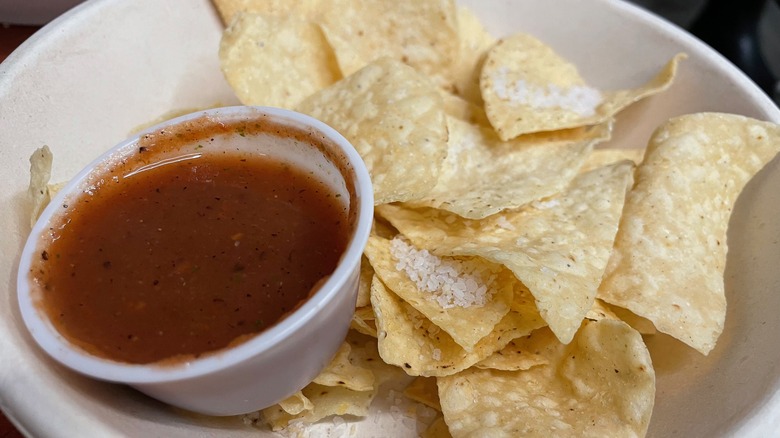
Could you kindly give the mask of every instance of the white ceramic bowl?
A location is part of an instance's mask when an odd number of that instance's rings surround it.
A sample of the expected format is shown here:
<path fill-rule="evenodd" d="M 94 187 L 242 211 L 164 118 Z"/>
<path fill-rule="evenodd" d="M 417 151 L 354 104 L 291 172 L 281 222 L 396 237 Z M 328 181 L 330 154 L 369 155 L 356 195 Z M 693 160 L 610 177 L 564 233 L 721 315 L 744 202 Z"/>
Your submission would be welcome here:
<path fill-rule="evenodd" d="M 0 404 L 21 428 L 34 436 L 160 436 L 190 438 L 210 436 L 274 436 L 245 426 L 239 418 L 213 419 L 183 415 L 124 387 L 96 382 L 58 366 L 42 354 L 24 328 L 15 298 L 16 273 L 23 244 L 29 230 L 24 194 L 28 179 L 28 157 L 36 147 L 49 143 L 55 154 L 54 182 L 67 180 L 92 159 L 138 126 L 172 110 L 236 103 L 219 69 L 217 53 L 223 26 L 208 0 L 99 0 L 88 2 L 44 28 L 0 66 L 0 202 L 6 207 L 0 210 L 0 314 Z M 730 226 L 726 285 L 729 304 L 725 330 L 715 350 L 706 358 L 659 334 L 649 341 L 658 379 L 656 403 L 648 435 L 657 437 L 772 436 L 780 429 L 780 298 L 779 244 L 780 228 L 780 164 L 776 159 L 748 185 L 737 203 Z M 636 86 L 649 79 L 675 52 L 689 53 L 671 90 L 634 105 L 618 117 L 617 130 L 609 146 L 643 147 L 655 127 L 671 116 L 700 111 L 725 111 L 780 123 L 780 111 L 748 78 L 717 53 L 677 27 L 619 0 L 463 0 L 497 37 L 520 31 L 534 34 L 576 64 L 589 83 L 606 90 Z M 418 436 L 416 429 L 403 426 L 379 397 L 369 419 L 356 424 L 355 436 Z"/>
<path fill-rule="evenodd" d="M 36 342 L 52 357 L 73 370 L 98 379 L 128 384 L 153 397 L 178 407 L 208 415 L 233 415 L 251 412 L 273 405 L 307 385 L 328 363 L 344 340 L 351 321 L 356 300 L 361 257 L 371 227 L 373 215 L 373 191 L 367 170 L 360 156 L 346 139 L 327 125 L 308 116 L 283 109 L 238 106 L 198 112 L 171 120 L 151 128 L 113 147 L 82 170 L 54 197 L 33 228 L 21 255 L 17 287 L 20 310 L 25 323 Z M 200 154 L 216 154 L 228 150 L 285 161 L 314 176 L 333 190 L 349 212 L 350 221 L 349 242 L 335 270 L 321 287 L 296 310 L 277 323 L 246 342 L 189 360 L 172 364 L 128 364 L 92 355 L 72 343 L 57 331 L 39 302 L 43 299 L 41 286 L 28 274 L 49 238 L 49 229 L 71 213 L 77 203 L 72 199 L 85 196 L 110 175 L 111 169 L 133 161 L 146 134 L 152 134 L 155 138 L 174 137 L 178 127 L 185 127 L 212 138 L 208 143 L 199 138 L 175 147 L 156 158 L 176 157 L 200 144 Z M 214 129 L 237 122 L 270 127 L 259 132 L 214 134 Z M 275 130 L 280 126 L 304 133 L 309 142 L 300 135 L 291 135 L 289 130 Z M 146 160 L 139 160 L 136 166 L 144 168 Z"/>

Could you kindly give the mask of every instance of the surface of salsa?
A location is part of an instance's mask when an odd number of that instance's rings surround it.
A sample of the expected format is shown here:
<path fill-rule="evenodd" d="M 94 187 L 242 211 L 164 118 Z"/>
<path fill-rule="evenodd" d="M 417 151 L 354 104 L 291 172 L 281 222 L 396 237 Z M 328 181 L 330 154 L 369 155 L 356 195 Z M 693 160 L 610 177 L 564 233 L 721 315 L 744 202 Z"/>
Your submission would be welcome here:
<path fill-rule="evenodd" d="M 284 162 L 256 155 L 238 154 L 190 154 L 179 159 L 167 160 L 109 180 L 96 190 L 73 200 L 67 215 L 49 231 L 58 235 L 42 251 L 31 273 L 43 288 L 43 307 L 60 333 L 87 351 L 106 358 L 129 363 L 147 363 L 197 356 L 240 342 L 276 323 L 308 297 L 315 285 L 333 272 L 348 242 L 347 207 L 332 190 L 310 174 Z"/>

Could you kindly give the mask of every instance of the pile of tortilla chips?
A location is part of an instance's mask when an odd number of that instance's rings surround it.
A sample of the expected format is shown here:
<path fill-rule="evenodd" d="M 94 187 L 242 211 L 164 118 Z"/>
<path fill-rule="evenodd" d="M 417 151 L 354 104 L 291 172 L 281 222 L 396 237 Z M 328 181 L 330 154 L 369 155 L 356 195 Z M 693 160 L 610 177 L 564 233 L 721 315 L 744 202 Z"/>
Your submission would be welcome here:
<path fill-rule="evenodd" d="M 214 0 L 227 26 L 220 49 L 223 72 L 243 104 L 287 107 L 313 116 L 336 128 L 354 145 L 367 164 L 376 191 L 376 223 L 365 252 L 352 335 L 329 368 L 301 393 L 263 413 L 275 430 L 292 421 L 312 422 L 332 414 L 365 415 L 379 384 L 377 364 L 359 358 L 381 358 L 381 362 L 416 378 L 404 394 L 442 413 L 423 436 L 634 436 L 646 433 L 654 402 L 655 374 L 641 334 L 668 333 L 706 355 L 714 347 L 726 317 L 723 275 L 726 253 L 726 228 L 735 199 L 749 179 L 780 151 L 780 127 L 724 113 L 681 116 L 658 128 L 646 150 L 595 149 L 610 138 L 614 115 L 634 102 L 669 88 L 683 54 L 674 57 L 644 84 L 629 90 L 599 90 L 587 84 L 573 65 L 533 36 L 520 33 L 496 41 L 470 11 L 450 1 L 310 0 L 305 2 Z M 348 349 L 356 335 L 377 341 Z"/>
<path fill-rule="evenodd" d="M 645 151 L 595 148 L 610 138 L 614 114 L 636 101 L 669 88 L 682 55 L 673 58 L 646 83 L 630 90 L 599 90 L 587 84 L 574 66 L 537 38 L 521 33 L 496 41 L 470 11 L 449 0 L 303 0 L 214 0 L 226 26 L 219 53 L 225 76 L 243 104 L 285 107 L 317 117 L 341 132 L 361 154 L 371 174 L 377 203 L 375 227 L 365 252 L 352 331 L 332 362 L 307 388 L 261 413 L 273 430 L 337 415 L 365 416 L 382 383 L 405 375 L 415 378 L 403 394 L 441 413 L 421 436 L 642 436 L 647 430 L 655 398 L 655 373 L 642 336 L 663 331 L 707 355 L 714 347 L 726 317 L 723 273 L 727 249 L 726 229 L 734 201 L 748 180 L 780 151 L 779 126 L 726 113 L 680 116 L 658 128 Z M 45 181 L 34 180 L 33 194 L 45 204 Z M 45 153 L 35 155 L 36 166 L 46 168 L 48 158 Z"/>

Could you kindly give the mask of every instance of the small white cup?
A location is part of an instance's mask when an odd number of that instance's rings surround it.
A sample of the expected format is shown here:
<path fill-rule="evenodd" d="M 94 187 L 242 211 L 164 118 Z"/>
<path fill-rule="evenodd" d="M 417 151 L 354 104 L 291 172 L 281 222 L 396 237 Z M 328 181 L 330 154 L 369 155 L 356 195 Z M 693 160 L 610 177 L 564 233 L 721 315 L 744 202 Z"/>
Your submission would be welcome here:
<path fill-rule="evenodd" d="M 361 256 L 369 234 L 373 216 L 373 192 L 368 172 L 360 156 L 346 139 L 327 125 L 310 117 L 287 110 L 261 107 L 228 107 L 194 113 L 162 123 L 116 146 L 91 163 L 60 191 L 44 211 L 33 228 L 21 255 L 17 289 L 22 317 L 33 338 L 55 360 L 80 373 L 103 380 L 128 384 L 157 399 L 175 406 L 207 415 L 234 415 L 255 411 L 277 403 L 307 385 L 332 358 L 346 335 L 354 311 Z M 144 136 L 156 135 L 168 128 L 188 123 L 223 124 L 238 120 L 267 120 L 277 124 L 308 132 L 324 141 L 325 153 L 296 139 L 281 137 L 286 146 L 281 148 L 267 147 L 256 152 L 291 160 L 304 167 L 315 170 L 323 182 L 347 188 L 354 196 L 346 196 L 352 221 L 351 237 L 335 271 L 321 287 L 296 310 L 276 324 L 243 343 L 181 363 L 160 365 L 150 364 L 137 365 L 113 361 L 90 354 L 70 342 L 58 332 L 36 301 L 40 298 L 40 291 L 29 275 L 34 258 L 37 254 L 49 222 L 68 210 L 61 207 L 68 197 L 77 196 L 94 184 L 113 164 L 138 152 L 138 146 Z M 243 133 L 233 133 L 225 138 L 225 146 L 254 150 L 258 142 Z M 276 135 L 270 131 L 263 135 Z"/>

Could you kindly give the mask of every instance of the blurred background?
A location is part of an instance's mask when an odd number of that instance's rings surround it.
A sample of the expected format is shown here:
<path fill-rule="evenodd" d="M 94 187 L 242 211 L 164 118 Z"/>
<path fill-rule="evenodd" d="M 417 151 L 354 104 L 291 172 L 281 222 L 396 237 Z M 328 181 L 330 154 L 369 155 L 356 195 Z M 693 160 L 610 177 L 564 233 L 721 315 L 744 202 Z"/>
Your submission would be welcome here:
<path fill-rule="evenodd" d="M 688 30 L 724 55 L 751 77 L 776 103 L 780 104 L 780 0 L 631 0 L 636 4 L 659 15 Z"/>
<path fill-rule="evenodd" d="M 720 52 L 748 74 L 776 103 L 780 103 L 780 0 L 623 0 L 629 1 L 657 14 L 688 30 Z M 0 61 L 41 26 L 84 0 L 0 0 Z"/>

